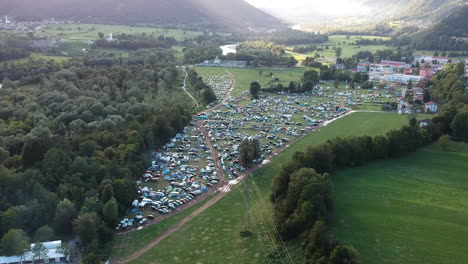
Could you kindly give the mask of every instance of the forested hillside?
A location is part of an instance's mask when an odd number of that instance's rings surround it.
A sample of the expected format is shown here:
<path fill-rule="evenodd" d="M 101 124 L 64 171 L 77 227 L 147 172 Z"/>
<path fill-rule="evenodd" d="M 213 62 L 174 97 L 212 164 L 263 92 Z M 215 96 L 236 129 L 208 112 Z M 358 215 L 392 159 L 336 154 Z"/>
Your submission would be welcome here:
<path fill-rule="evenodd" d="M 466 6 L 458 10 L 448 17 L 431 27 L 418 33 L 413 36 L 412 46 L 417 49 L 436 50 L 459 51 L 468 51 L 468 41 L 458 40 L 451 37 L 459 37 L 468 38 L 468 6 Z"/>
<path fill-rule="evenodd" d="M 222 27 L 251 26 L 271 26 L 279 23 L 275 18 L 255 8 L 242 0 L 137 0 L 130 1 L 118 0 L 71 0 L 67 1 L 55 0 L 42 1 L 30 0 L 2 0 L 0 15 L 20 16 L 26 18 L 52 18 L 75 19 L 79 21 L 107 23 L 130 24 L 210 24 Z"/>

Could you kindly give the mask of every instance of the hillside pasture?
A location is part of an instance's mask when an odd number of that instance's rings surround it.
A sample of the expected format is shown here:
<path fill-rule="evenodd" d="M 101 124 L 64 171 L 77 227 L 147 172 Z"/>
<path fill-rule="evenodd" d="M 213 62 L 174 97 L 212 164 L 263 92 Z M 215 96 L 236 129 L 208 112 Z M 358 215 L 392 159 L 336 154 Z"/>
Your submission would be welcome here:
<path fill-rule="evenodd" d="M 431 264 L 442 263 L 446 264 L 465 263 L 468 259 L 467 243 L 468 229 L 466 222 L 468 215 L 468 161 L 468 143 L 451 143 L 449 152 L 440 150 L 436 144 L 422 149 L 410 155 L 397 159 L 375 162 L 366 166 L 339 171 L 334 176 L 335 214 L 330 231 L 342 242 L 353 246 L 360 252 L 363 264 L 380 263 L 396 264 L 400 263 L 415 264 L 422 263 Z"/>

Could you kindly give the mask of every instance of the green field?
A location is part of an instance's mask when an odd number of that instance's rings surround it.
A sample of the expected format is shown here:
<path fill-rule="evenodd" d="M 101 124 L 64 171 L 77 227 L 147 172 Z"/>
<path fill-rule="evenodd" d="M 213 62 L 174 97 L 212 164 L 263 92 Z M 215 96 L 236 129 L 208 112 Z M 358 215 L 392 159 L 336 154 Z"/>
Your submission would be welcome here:
<path fill-rule="evenodd" d="M 281 83 L 286 86 L 289 85 L 289 81 L 300 81 L 305 71 L 309 69 L 315 69 L 313 68 L 298 67 L 283 69 L 272 69 L 268 68 L 252 69 L 226 68 L 204 67 L 195 67 L 195 69 L 200 76 L 219 75 L 225 75 L 227 70 L 232 73 L 235 77 L 236 81 L 236 86 L 232 93 L 233 96 L 237 96 L 243 92 L 249 90 L 250 84 L 253 81 L 258 81 L 264 88 L 271 79 L 272 79 L 269 75 L 270 71 L 275 78 L 279 78 Z M 262 75 L 259 74 L 259 71 L 263 71 Z"/>
<path fill-rule="evenodd" d="M 468 214 L 468 143 L 452 143 L 450 152 L 442 151 L 435 145 L 421 149 L 417 152 L 399 159 L 375 162 L 367 166 L 339 171 L 333 176 L 336 210 L 331 232 L 342 242 L 352 245 L 361 253 L 362 263 L 366 264 L 379 263 L 435 264 L 468 263 L 468 228 L 467 224 Z"/>
<path fill-rule="evenodd" d="M 132 34 L 139 34 L 144 33 L 148 34 L 163 35 L 170 37 L 173 37 L 180 42 L 186 38 L 190 39 L 198 36 L 202 34 L 202 32 L 190 31 L 186 31 L 178 29 L 165 29 L 149 27 L 140 27 L 113 25 L 91 24 L 49 24 L 46 28 L 36 33 L 38 36 L 63 37 L 68 40 L 93 40 L 98 38 L 98 32 L 104 33 L 107 37 L 112 32 L 114 36 L 121 33 Z"/>
<path fill-rule="evenodd" d="M 195 218 L 172 235 L 164 240 L 155 247 L 133 263 L 235 263 L 261 263 L 264 258 L 264 254 L 255 234 L 249 238 L 241 238 L 239 234 L 244 225 L 242 196 L 239 190 L 236 188 L 224 198 L 200 215 Z M 293 153 L 297 151 L 304 151 L 309 145 L 320 144 L 331 138 L 366 134 L 371 136 L 383 134 L 392 129 L 400 127 L 407 122 L 407 117 L 395 114 L 385 113 L 354 113 L 308 135 L 294 144 L 277 156 L 273 158 L 269 164 L 256 171 L 253 176 L 262 194 L 266 198 L 270 192 L 271 181 L 279 172 L 283 164 L 288 161 Z M 255 203 L 250 209 L 252 220 L 262 222 L 260 217 L 256 217 L 258 212 L 266 213 Z M 270 239 L 262 237 L 262 242 L 274 244 Z"/>
<path fill-rule="evenodd" d="M 335 50 L 331 49 L 334 47 L 340 47 L 343 49 L 341 57 L 351 57 L 360 51 L 369 51 L 373 53 L 378 50 L 393 49 L 392 47 L 388 47 L 384 45 L 374 45 L 360 46 L 354 45 L 355 41 L 357 40 L 357 36 L 352 36 L 348 39 L 343 35 L 336 35 L 330 36 L 328 42 L 318 44 L 319 47 L 325 46 L 329 46 L 330 49 L 322 51 L 319 51 L 319 54 L 332 61 L 336 60 Z M 298 61 L 304 60 L 308 56 L 312 56 L 313 52 L 302 54 L 295 53 L 291 51 L 293 47 L 288 47 L 286 55 L 290 56 L 294 56 Z M 362 39 L 389 39 L 384 37 L 366 36 L 362 36 Z"/>
<path fill-rule="evenodd" d="M 210 199 L 207 199 L 178 214 L 166 219 L 143 230 L 133 232 L 127 235 L 118 235 L 114 241 L 112 252 L 112 258 L 118 258 L 123 256 L 127 256 L 131 254 L 137 250 L 150 242 L 157 236 L 181 220 L 189 215 L 208 201 Z"/>

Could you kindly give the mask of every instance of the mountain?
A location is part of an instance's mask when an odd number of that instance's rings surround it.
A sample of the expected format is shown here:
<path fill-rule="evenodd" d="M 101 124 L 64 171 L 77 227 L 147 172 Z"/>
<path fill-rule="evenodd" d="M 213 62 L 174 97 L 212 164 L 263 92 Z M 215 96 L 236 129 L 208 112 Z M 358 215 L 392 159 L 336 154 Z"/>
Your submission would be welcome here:
<path fill-rule="evenodd" d="M 461 51 L 468 51 L 468 5 L 458 9 L 452 14 L 434 25 L 415 34 L 413 38 L 412 46 L 417 49 L 432 50 Z"/>
<path fill-rule="evenodd" d="M 45 1 L 29 0 L 1 0 L 0 15 L 6 15 L 27 18 L 50 18 L 71 19 L 88 22 L 127 24 L 204 24 L 219 25 L 225 27 L 270 26 L 280 24 L 277 19 L 242 0 L 49 0 Z"/>

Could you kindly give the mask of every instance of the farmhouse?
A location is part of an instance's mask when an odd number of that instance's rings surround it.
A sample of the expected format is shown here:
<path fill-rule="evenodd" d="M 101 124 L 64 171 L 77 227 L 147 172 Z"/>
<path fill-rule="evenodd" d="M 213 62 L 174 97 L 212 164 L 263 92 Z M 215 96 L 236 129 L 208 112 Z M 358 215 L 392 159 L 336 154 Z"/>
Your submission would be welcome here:
<path fill-rule="evenodd" d="M 430 101 L 432 102 L 429 102 L 425 103 L 425 111 L 428 112 L 434 113 L 438 111 L 438 107 L 437 103 Z"/>
<path fill-rule="evenodd" d="M 0 256 L 0 264 L 8 264 L 31 263 L 35 262 L 48 263 L 69 263 L 69 257 L 60 252 L 59 248 L 60 248 L 62 241 L 58 240 L 56 241 L 51 241 L 42 243 L 47 249 L 47 253 L 45 257 L 39 259 L 30 251 L 26 252 L 24 256 Z M 31 244 L 31 250 L 35 245 L 36 244 Z"/>

